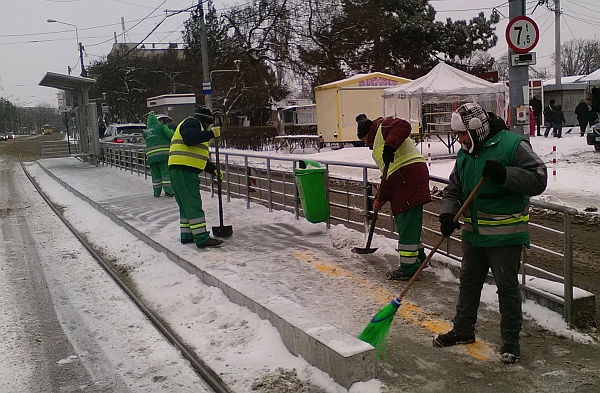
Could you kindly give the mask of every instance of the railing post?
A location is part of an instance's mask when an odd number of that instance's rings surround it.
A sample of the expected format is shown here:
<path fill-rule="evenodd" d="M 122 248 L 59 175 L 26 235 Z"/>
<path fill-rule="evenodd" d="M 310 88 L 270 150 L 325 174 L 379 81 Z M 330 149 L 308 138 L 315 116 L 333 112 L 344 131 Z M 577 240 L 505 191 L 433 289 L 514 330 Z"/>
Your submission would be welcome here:
<path fill-rule="evenodd" d="M 244 165 L 246 189 L 246 206 L 248 210 L 250 207 L 250 190 L 251 182 L 250 175 L 249 171 L 250 171 L 248 163 L 248 156 L 244 156 Z"/>
<path fill-rule="evenodd" d="M 230 180 L 229 163 L 229 155 L 226 153 L 224 153 L 225 161 L 226 181 L 225 181 L 227 193 L 227 202 L 231 202 Z"/>
<path fill-rule="evenodd" d="M 297 161 L 293 160 L 292 177 L 292 182 L 294 190 L 294 203 L 295 219 L 299 221 L 299 192 L 295 182 L 295 178 L 294 174 L 297 167 Z"/>
<path fill-rule="evenodd" d="M 369 229 L 369 208 L 370 204 L 369 201 L 370 187 L 368 179 L 368 167 L 363 167 L 363 200 L 364 222 L 364 234 L 368 233 Z"/>
<path fill-rule="evenodd" d="M 563 315 L 566 322 L 570 325 L 572 324 L 573 284 L 573 247 L 571 221 L 571 215 L 567 212 L 563 212 L 564 251 L 564 315 Z"/>
<path fill-rule="evenodd" d="M 269 212 L 273 212 L 272 184 L 271 181 L 272 180 L 271 167 L 271 162 L 270 158 L 267 158 L 266 162 L 267 178 L 268 199 L 268 201 Z"/>

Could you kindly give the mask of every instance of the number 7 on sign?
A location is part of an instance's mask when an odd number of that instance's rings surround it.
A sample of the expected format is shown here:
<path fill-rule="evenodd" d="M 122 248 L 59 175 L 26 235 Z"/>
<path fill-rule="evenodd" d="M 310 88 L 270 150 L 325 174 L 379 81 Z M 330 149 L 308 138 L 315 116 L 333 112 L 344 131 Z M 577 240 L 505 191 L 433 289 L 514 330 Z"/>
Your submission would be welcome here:
<path fill-rule="evenodd" d="M 510 21 L 506 30 L 506 39 L 509 47 L 518 53 L 527 53 L 536 46 L 539 38 L 539 31 L 537 26 L 533 20 L 525 16 L 518 16 Z"/>

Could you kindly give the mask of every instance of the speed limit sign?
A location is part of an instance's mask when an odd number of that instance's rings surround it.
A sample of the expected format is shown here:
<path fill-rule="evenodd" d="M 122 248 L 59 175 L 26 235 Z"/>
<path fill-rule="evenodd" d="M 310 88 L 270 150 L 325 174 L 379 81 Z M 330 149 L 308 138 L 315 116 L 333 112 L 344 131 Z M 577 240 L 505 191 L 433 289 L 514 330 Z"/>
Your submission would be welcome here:
<path fill-rule="evenodd" d="M 535 47 L 539 38 L 539 30 L 536 24 L 531 18 L 524 16 L 518 16 L 510 21 L 506 30 L 506 39 L 509 46 L 517 53 L 527 53 Z"/>

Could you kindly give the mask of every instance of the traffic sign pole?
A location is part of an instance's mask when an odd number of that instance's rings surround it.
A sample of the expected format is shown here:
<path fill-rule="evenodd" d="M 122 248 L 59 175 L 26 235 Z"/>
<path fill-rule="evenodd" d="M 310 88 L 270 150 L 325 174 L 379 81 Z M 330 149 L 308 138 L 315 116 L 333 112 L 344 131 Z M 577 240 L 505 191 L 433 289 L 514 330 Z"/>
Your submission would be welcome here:
<path fill-rule="evenodd" d="M 513 58 L 520 60 L 522 56 L 528 57 L 527 55 L 537 44 L 539 37 L 539 29 L 533 20 L 525 15 L 525 0 L 513 0 L 509 2 L 509 12 L 510 22 L 508 23 L 505 36 L 508 45 L 509 71 L 509 89 L 510 131 L 519 135 L 528 140 L 530 136 L 529 129 L 529 116 L 517 116 L 517 108 L 521 108 L 521 110 L 524 114 L 529 105 L 528 80 L 528 66 L 523 66 L 520 61 L 513 62 Z"/>

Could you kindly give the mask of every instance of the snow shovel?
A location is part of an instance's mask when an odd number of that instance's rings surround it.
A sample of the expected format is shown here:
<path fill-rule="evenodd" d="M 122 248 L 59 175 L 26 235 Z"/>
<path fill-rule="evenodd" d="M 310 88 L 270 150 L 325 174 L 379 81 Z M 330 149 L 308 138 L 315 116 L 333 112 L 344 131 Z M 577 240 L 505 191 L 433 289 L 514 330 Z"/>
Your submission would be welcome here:
<path fill-rule="evenodd" d="M 370 248 L 378 215 L 379 209 L 375 206 L 373 210 L 373 215 L 369 232 L 365 248 L 357 247 L 352 248 L 352 252 L 358 254 L 370 254 L 375 252 L 379 248 Z M 382 175 L 382 181 L 376 195 L 375 200 L 378 201 L 383 187 L 387 178 L 388 166 L 387 163 L 384 167 Z"/>
<path fill-rule="evenodd" d="M 233 230 L 231 225 L 223 226 L 223 217 L 222 194 L 222 179 L 218 178 L 217 181 L 218 208 L 220 225 L 212 228 L 213 236 L 218 237 L 229 237 L 233 235 Z M 220 174 L 219 148 L 219 138 L 215 138 L 215 163 L 216 169 Z M 219 122 L 222 124 L 222 121 Z"/>

